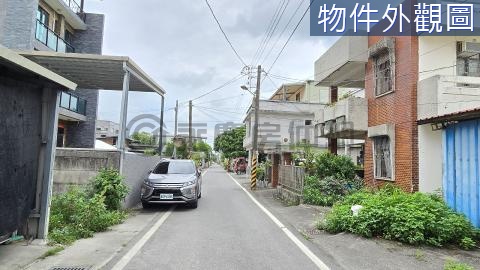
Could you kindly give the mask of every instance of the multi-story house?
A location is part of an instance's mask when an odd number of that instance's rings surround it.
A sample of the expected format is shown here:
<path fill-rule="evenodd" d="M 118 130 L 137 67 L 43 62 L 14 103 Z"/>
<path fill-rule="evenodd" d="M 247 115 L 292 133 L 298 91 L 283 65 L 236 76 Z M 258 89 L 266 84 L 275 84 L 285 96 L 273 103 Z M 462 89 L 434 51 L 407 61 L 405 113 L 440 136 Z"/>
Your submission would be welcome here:
<path fill-rule="evenodd" d="M 258 151 L 263 154 L 267 154 L 272 162 L 272 186 L 278 185 L 278 165 L 292 165 L 292 154 L 303 150 L 299 145 L 308 143 L 316 150 L 326 150 L 326 140 L 314 137 L 314 129 L 313 122 L 316 111 L 322 109 L 327 101 L 328 93 L 320 87 L 316 86 L 313 81 L 307 81 L 298 83 L 284 84 L 267 100 L 260 100 L 258 136 Z M 251 105 L 243 122 L 246 126 L 246 135 L 243 142 L 244 148 L 249 152 L 249 160 L 251 160 L 252 155 L 253 127 L 255 123 L 254 113 L 255 111 Z"/>
<path fill-rule="evenodd" d="M 442 190 L 444 198 L 451 207 L 465 214 L 476 226 L 480 226 L 480 205 L 479 164 L 480 100 L 476 97 L 480 95 L 480 48 L 479 37 L 463 37 L 403 36 L 381 37 L 377 36 L 353 37 L 344 36 L 328 52 L 317 61 L 319 71 L 323 67 L 335 67 L 322 73 L 316 70 L 316 80 L 329 82 L 333 82 L 331 90 L 334 91 L 343 84 L 358 83 L 365 86 L 365 99 L 340 101 L 335 106 L 341 106 L 342 113 L 346 107 L 345 115 L 336 115 L 332 117 L 324 117 L 324 133 L 334 132 L 336 138 L 342 138 L 346 127 L 350 136 L 356 138 L 365 137 L 365 182 L 371 186 L 380 186 L 389 182 L 407 191 L 436 192 Z M 328 55 L 345 55 L 346 59 L 340 61 Z M 328 124 L 328 119 L 334 119 L 335 123 Z M 366 113 L 368 117 L 357 117 Z"/>
<path fill-rule="evenodd" d="M 23 1 L 13 0 L 0 0 L 0 44 L 11 49 L 26 51 L 49 51 L 63 53 L 102 54 L 104 15 L 100 14 L 90 14 L 84 12 L 84 0 L 27 0 Z M 95 143 L 95 122 L 97 113 L 98 97 L 98 89 L 78 89 L 74 91 L 65 91 L 61 93 L 60 104 L 57 145 L 59 147 L 93 148 Z"/>
<path fill-rule="evenodd" d="M 101 120 L 97 120 L 96 123 L 96 139 L 102 141 L 111 145 L 116 145 L 119 134 L 120 129 L 120 125 L 117 123 L 111 121 Z"/>
<path fill-rule="evenodd" d="M 366 56 L 366 37 L 350 37 L 346 36 L 341 38 L 315 62 L 315 79 L 318 85 L 327 88 L 329 105 L 322 110 L 318 111 L 315 118 L 315 124 L 317 131 L 317 136 L 328 139 L 328 148 L 330 152 L 337 154 L 343 154 L 351 156 L 354 162 L 361 166 L 364 162 L 364 142 L 367 131 L 367 101 L 365 98 L 364 83 Z M 343 146 L 344 152 L 338 150 Z"/>
<path fill-rule="evenodd" d="M 293 161 L 293 154 L 303 152 L 303 145 L 310 145 L 313 151 L 327 151 L 328 139 L 319 137 L 315 125 L 315 119 L 328 109 L 330 97 L 329 89 L 327 87 L 319 86 L 316 81 L 311 80 L 303 82 L 283 84 L 268 100 L 260 100 L 258 151 L 263 154 L 267 154 L 272 162 L 272 185 L 276 186 L 278 178 L 277 165 L 291 165 Z M 254 121 L 254 108 L 251 106 L 247 113 L 244 122 L 246 126 L 246 136 L 243 144 L 245 148 L 249 153 L 249 161 L 252 154 L 253 129 Z M 350 155 L 355 162 L 360 162 L 361 148 L 347 140 L 343 140 L 339 143 L 339 147 L 346 149 L 345 154 Z M 341 90 L 341 94 L 345 94 L 353 91 L 349 87 Z"/>

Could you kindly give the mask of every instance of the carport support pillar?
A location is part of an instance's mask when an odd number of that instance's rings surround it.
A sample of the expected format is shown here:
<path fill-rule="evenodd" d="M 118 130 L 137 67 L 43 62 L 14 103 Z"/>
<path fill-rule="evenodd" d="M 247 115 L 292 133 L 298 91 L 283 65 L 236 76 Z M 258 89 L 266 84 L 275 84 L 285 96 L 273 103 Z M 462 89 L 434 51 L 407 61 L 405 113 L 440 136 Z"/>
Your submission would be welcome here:
<path fill-rule="evenodd" d="M 121 153 L 120 164 L 120 173 L 123 173 L 123 166 L 125 155 L 126 148 L 125 145 L 127 134 L 126 126 L 127 126 L 128 101 L 129 88 L 130 82 L 130 74 L 126 67 L 126 65 L 124 62 L 124 74 L 123 83 L 122 96 L 121 105 L 120 126 L 120 130 L 118 142 L 119 149 Z"/>
<path fill-rule="evenodd" d="M 163 135 L 164 117 L 164 97 L 162 94 L 161 99 L 161 109 L 160 118 L 159 141 L 159 145 L 158 152 L 160 156 L 162 156 L 163 144 L 163 139 L 164 133 Z"/>
<path fill-rule="evenodd" d="M 37 188 L 41 190 L 40 196 L 38 198 L 40 202 L 40 215 L 38 225 L 37 237 L 40 239 L 46 239 L 48 234 L 48 230 L 50 210 L 50 204 L 52 192 L 53 180 L 53 171 L 56 147 L 58 123 L 58 116 L 60 97 L 60 91 L 57 91 L 44 87 L 43 91 L 42 112 L 42 129 L 41 133 L 42 141 L 39 162 L 40 167 L 38 177 L 40 177 L 41 183 Z"/>

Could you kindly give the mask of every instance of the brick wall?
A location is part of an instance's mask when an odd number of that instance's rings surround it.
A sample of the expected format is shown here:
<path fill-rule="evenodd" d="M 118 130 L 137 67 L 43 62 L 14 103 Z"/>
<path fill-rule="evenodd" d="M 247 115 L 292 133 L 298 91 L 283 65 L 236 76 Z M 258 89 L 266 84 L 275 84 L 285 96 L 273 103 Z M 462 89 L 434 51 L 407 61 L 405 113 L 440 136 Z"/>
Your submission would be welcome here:
<path fill-rule="evenodd" d="M 395 37 L 395 91 L 382 97 L 375 98 L 374 90 L 373 69 L 373 63 L 371 58 L 367 64 L 365 85 L 366 97 L 368 101 L 368 127 L 390 123 L 395 125 L 395 175 L 393 183 L 406 191 L 418 191 L 418 130 L 416 122 L 417 114 L 417 108 L 418 56 L 418 37 Z M 385 181 L 374 179 L 373 164 L 373 143 L 372 139 L 367 139 L 365 147 L 365 180 L 368 186 L 379 186 L 385 184 Z M 371 36 L 369 39 L 369 47 L 377 43 L 382 37 Z"/>

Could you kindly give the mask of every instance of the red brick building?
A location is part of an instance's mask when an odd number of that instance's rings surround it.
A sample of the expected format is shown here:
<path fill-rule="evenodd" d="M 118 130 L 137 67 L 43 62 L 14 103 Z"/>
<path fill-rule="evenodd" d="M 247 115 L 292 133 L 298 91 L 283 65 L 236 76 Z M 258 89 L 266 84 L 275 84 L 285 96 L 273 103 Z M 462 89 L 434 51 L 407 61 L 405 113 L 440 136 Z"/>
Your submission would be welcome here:
<path fill-rule="evenodd" d="M 406 36 L 396 37 L 387 37 L 369 36 L 368 41 L 368 61 L 366 65 L 365 84 L 365 95 L 368 102 L 368 133 L 365 146 L 365 161 L 364 166 L 366 183 L 371 186 L 377 186 L 392 182 L 406 191 L 418 191 L 418 141 L 417 110 L 418 55 L 418 38 Z"/>

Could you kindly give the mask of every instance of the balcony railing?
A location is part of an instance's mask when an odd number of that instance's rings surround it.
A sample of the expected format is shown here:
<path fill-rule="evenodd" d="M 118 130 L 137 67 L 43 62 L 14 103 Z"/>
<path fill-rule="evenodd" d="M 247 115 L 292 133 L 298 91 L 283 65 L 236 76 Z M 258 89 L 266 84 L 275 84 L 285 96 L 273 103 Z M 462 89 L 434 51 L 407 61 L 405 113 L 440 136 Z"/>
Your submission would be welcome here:
<path fill-rule="evenodd" d="M 74 0 L 63 0 L 66 5 L 73 11 L 78 14 L 78 13 L 82 13 L 82 9 L 80 4 L 76 1 Z"/>
<path fill-rule="evenodd" d="M 79 114 L 86 116 L 86 107 L 87 101 L 83 99 L 73 95 L 66 92 L 62 92 L 61 95 L 60 103 L 60 107 L 61 107 Z"/>
<path fill-rule="evenodd" d="M 36 39 L 43 43 L 45 45 L 54 50 L 58 52 L 69 53 L 74 53 L 75 51 L 74 47 L 60 37 L 54 32 L 50 29 L 44 24 L 41 21 L 37 20 L 36 24 L 36 28 L 35 35 Z"/>

